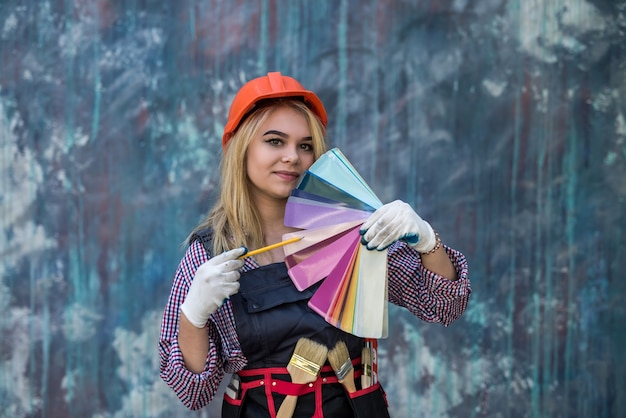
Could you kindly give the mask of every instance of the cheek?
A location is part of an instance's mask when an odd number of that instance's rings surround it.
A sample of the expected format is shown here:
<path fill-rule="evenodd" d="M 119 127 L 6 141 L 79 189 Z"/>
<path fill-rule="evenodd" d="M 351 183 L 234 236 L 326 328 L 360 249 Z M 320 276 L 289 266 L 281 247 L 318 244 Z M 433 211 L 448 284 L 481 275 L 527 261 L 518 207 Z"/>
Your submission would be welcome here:
<path fill-rule="evenodd" d="M 244 167 L 247 173 L 254 172 L 258 168 L 262 161 L 262 154 L 259 154 L 255 146 L 252 143 L 245 155 L 245 160 Z"/>
<path fill-rule="evenodd" d="M 300 158 L 302 165 L 305 170 L 309 168 L 314 162 L 315 161 L 314 156 L 312 153 L 308 153 L 304 155 Z"/>

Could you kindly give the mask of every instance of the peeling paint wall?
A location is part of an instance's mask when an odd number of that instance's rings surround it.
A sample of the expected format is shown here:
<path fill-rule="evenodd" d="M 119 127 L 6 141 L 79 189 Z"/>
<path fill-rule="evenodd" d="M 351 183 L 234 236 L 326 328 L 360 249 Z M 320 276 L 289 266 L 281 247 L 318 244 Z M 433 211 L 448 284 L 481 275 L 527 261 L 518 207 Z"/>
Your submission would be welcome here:
<path fill-rule="evenodd" d="M 200 412 L 186 411 L 158 376 L 157 341 L 161 315 L 185 237 L 215 198 L 221 132 L 232 95 L 243 82 L 273 69 L 294 76 L 320 95 L 330 113 L 330 142 L 340 147 L 384 202 L 403 198 L 438 229 L 444 241 L 468 256 L 474 292 L 466 315 L 448 328 L 419 322 L 402 309 L 390 308 L 390 339 L 381 342 L 381 373 L 393 417 L 626 417 L 625 311 L 626 208 L 626 0 L 423 0 L 256 1 L 184 0 L 177 2 L 98 0 L 52 2 L 3 0 L 0 6 L 0 405 L 1 417 L 120 417 L 219 416 L 219 402 Z"/>

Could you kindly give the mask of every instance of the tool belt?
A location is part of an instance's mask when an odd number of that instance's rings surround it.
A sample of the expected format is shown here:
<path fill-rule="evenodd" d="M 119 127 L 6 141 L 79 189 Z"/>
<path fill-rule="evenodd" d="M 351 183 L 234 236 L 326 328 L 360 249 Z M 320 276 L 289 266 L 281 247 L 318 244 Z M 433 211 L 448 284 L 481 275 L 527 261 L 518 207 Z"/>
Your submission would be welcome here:
<path fill-rule="evenodd" d="M 287 369 L 282 367 L 242 370 L 232 377 L 238 382 L 234 389 L 225 393 L 222 411 L 222 418 L 257 417 L 269 417 L 274 418 L 282 402 L 287 395 L 298 396 L 297 406 L 293 416 L 310 418 L 335 417 L 378 418 L 389 417 L 385 393 L 379 383 L 366 388 L 361 388 L 359 378 L 361 374 L 360 357 L 352 361 L 355 368 L 354 376 L 357 392 L 348 393 L 339 382 L 332 368 L 328 365 L 323 366 L 317 380 L 311 383 L 302 384 L 292 383 Z"/>

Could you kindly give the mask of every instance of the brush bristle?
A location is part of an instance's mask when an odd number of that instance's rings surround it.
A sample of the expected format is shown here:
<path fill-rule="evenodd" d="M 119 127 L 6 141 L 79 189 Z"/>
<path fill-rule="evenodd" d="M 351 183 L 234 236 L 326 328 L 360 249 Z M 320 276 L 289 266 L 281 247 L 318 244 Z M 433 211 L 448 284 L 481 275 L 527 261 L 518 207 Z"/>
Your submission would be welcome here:
<path fill-rule="evenodd" d="M 338 341 L 333 349 L 329 351 L 328 356 L 329 361 L 333 369 L 336 371 L 340 370 L 344 365 L 346 361 L 350 359 L 348 347 L 344 341 Z"/>
<path fill-rule="evenodd" d="M 297 341 L 294 351 L 294 355 L 297 355 L 315 364 L 320 366 L 324 364 L 327 358 L 328 352 L 328 348 L 324 345 L 311 340 L 306 338 L 302 338 Z"/>
<path fill-rule="evenodd" d="M 347 345 L 342 341 L 338 341 L 333 349 L 329 351 L 328 355 L 329 361 L 339 380 L 341 381 L 346 378 L 348 374 L 353 368 L 348 349 Z"/>

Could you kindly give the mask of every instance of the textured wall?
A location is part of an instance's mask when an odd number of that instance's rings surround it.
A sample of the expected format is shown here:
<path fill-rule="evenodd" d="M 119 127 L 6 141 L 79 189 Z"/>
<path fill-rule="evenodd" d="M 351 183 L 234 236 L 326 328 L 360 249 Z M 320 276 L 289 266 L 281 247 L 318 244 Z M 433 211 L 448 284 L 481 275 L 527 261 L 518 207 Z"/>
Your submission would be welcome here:
<path fill-rule="evenodd" d="M 321 95 L 330 113 L 330 141 L 340 147 L 385 202 L 398 198 L 408 201 L 439 230 L 445 242 L 463 251 L 469 259 L 474 293 L 465 316 L 450 327 L 421 323 L 399 309 L 391 309 L 391 338 L 382 342 L 382 373 L 394 417 L 626 417 L 625 308 L 626 282 L 621 264 L 626 255 L 626 0 L 465 0 L 207 1 L 100 0 L 66 1 L 1 0 L 0 17 L 0 417 L 124 417 L 217 416 L 218 404 L 197 413 L 186 412 L 158 376 L 157 342 L 160 317 L 182 249 L 180 243 L 214 198 L 220 134 L 231 97 L 243 81 L 275 69 L 294 76 Z"/>

